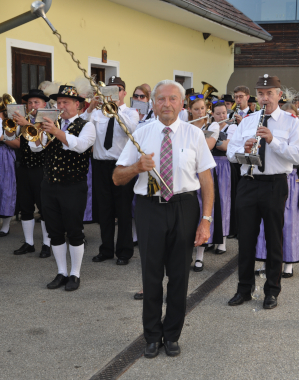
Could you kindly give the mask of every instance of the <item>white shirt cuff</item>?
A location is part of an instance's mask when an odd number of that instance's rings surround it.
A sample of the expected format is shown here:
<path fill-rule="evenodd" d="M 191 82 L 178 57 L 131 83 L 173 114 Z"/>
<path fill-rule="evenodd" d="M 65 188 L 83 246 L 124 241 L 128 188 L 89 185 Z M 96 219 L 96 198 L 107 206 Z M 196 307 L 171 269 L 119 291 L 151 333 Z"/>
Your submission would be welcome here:
<path fill-rule="evenodd" d="M 66 138 L 67 142 L 68 142 L 68 146 L 64 144 L 63 145 L 63 149 L 66 150 L 73 150 L 77 145 L 77 137 L 68 133 L 65 134 Z"/>
<path fill-rule="evenodd" d="M 270 144 L 268 144 L 271 149 L 273 149 L 275 152 L 275 149 L 279 147 L 280 143 L 280 142 L 277 138 L 273 136 L 273 138 Z"/>
<path fill-rule="evenodd" d="M 6 131 L 4 131 L 4 140 L 7 141 L 14 141 L 12 140 L 16 139 L 16 135 L 15 134 L 12 136 L 8 136 L 6 135 Z"/>

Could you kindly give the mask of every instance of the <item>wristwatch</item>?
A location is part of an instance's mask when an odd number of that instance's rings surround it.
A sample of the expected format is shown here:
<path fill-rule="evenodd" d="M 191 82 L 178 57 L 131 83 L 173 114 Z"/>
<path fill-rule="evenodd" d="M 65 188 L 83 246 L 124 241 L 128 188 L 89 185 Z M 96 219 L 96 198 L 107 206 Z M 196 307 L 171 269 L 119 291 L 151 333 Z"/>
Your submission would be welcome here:
<path fill-rule="evenodd" d="M 207 217 L 209 216 L 202 216 L 202 219 L 206 219 L 207 220 L 211 223 L 213 220 L 212 216 Z"/>

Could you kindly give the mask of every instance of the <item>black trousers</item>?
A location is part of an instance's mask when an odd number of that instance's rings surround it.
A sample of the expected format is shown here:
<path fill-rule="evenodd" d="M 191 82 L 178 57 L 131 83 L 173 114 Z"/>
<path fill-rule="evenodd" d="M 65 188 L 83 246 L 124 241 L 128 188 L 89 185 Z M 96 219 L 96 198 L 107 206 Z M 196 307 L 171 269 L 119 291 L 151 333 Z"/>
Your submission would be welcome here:
<path fill-rule="evenodd" d="M 179 339 L 185 318 L 186 300 L 191 259 L 194 246 L 194 241 L 199 218 L 199 204 L 196 196 L 185 194 L 180 201 L 163 204 L 157 203 L 146 197 L 138 197 L 135 212 L 136 225 L 142 266 L 143 288 L 144 295 L 143 304 L 143 319 L 144 335 L 147 342 L 151 343 L 159 341 L 163 336 L 165 340 L 175 341 Z M 169 280 L 167 287 L 167 306 L 166 315 L 163 324 L 161 320 L 163 299 L 163 290 L 162 283 L 164 275 L 164 267 Z"/>
<path fill-rule="evenodd" d="M 19 203 L 21 214 L 21 220 L 25 221 L 34 219 L 35 203 L 43 221 L 43 216 L 41 204 L 41 183 L 43 179 L 43 167 L 28 168 L 20 166 L 18 170 L 17 190 Z"/>
<path fill-rule="evenodd" d="M 266 274 L 267 280 L 264 286 L 265 295 L 271 295 L 278 296 L 281 289 L 281 277 L 283 254 L 282 246 L 285 204 L 288 194 L 287 175 L 279 175 L 279 179 L 272 176 L 255 176 L 255 180 L 249 180 L 243 177 L 241 179 L 238 186 L 236 201 L 236 208 L 239 238 L 239 277 L 238 292 L 243 293 L 250 293 L 252 287 L 255 283 L 254 269 L 257 239 L 259 234 L 261 219 L 264 221 L 266 245 L 267 249 L 266 270 Z M 258 180 L 257 177 L 264 179 L 269 178 L 274 180 Z"/>
<path fill-rule="evenodd" d="M 85 181 L 78 182 L 74 184 L 67 184 L 63 185 L 59 184 L 53 184 L 44 179 L 41 186 L 41 194 L 43 209 L 43 213 L 48 234 L 51 239 L 51 244 L 54 246 L 64 244 L 65 240 L 65 232 L 72 246 L 78 246 L 83 244 L 84 235 L 83 230 L 83 219 L 87 201 L 87 182 Z"/>
<path fill-rule="evenodd" d="M 130 259 L 133 254 L 132 221 L 132 210 L 133 190 L 135 179 L 134 179 L 124 186 L 115 186 L 112 180 L 112 175 L 115 168 L 116 161 L 94 160 L 94 185 L 96 196 L 96 200 L 98 207 L 98 213 L 102 243 L 99 250 L 102 254 L 108 257 L 114 257 L 114 251 L 115 219 L 116 215 L 118 219 L 118 234 L 116 246 L 116 257 L 124 259 Z"/>

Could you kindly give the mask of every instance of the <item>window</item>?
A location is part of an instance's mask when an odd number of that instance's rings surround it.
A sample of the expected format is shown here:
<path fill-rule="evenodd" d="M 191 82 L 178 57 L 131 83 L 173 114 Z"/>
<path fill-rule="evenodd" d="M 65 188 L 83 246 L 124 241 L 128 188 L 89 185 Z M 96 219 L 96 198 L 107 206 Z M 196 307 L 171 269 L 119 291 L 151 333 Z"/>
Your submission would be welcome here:
<path fill-rule="evenodd" d="M 287 21 L 294 21 L 299 20 L 299 0 L 237 0 L 229 0 L 230 3 L 254 21 L 256 22 Z"/>
<path fill-rule="evenodd" d="M 22 103 L 22 96 L 28 93 L 30 89 L 38 88 L 40 83 L 45 80 L 52 81 L 51 66 L 51 53 L 47 53 L 38 51 L 16 48 L 12 47 L 12 94 L 18 104 Z"/>
<path fill-rule="evenodd" d="M 101 82 L 105 83 L 105 69 L 103 68 L 93 67 L 92 65 L 91 70 L 91 75 L 94 76 L 96 82 L 102 81 Z"/>
<path fill-rule="evenodd" d="M 186 89 L 192 88 L 193 86 L 193 73 L 184 71 L 174 70 L 173 75 L 173 80 L 179 83 Z"/>

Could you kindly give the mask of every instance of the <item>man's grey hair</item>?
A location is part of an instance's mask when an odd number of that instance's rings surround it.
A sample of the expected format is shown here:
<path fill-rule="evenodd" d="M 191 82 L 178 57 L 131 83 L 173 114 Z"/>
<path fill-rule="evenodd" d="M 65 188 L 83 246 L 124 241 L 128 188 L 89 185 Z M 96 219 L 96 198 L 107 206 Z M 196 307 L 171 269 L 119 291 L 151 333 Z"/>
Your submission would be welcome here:
<path fill-rule="evenodd" d="M 156 92 L 158 88 L 159 87 L 163 85 L 172 85 L 176 86 L 179 90 L 181 95 L 181 100 L 183 101 L 185 98 L 185 90 L 183 86 L 179 83 L 175 81 L 171 80 L 163 80 L 158 83 L 157 83 L 151 93 L 151 98 L 154 104 L 155 102 L 155 98 Z"/>
<path fill-rule="evenodd" d="M 279 95 L 279 94 L 282 90 L 279 88 L 275 88 L 277 95 Z M 256 89 L 256 94 L 258 94 L 258 90 L 260 89 Z"/>

